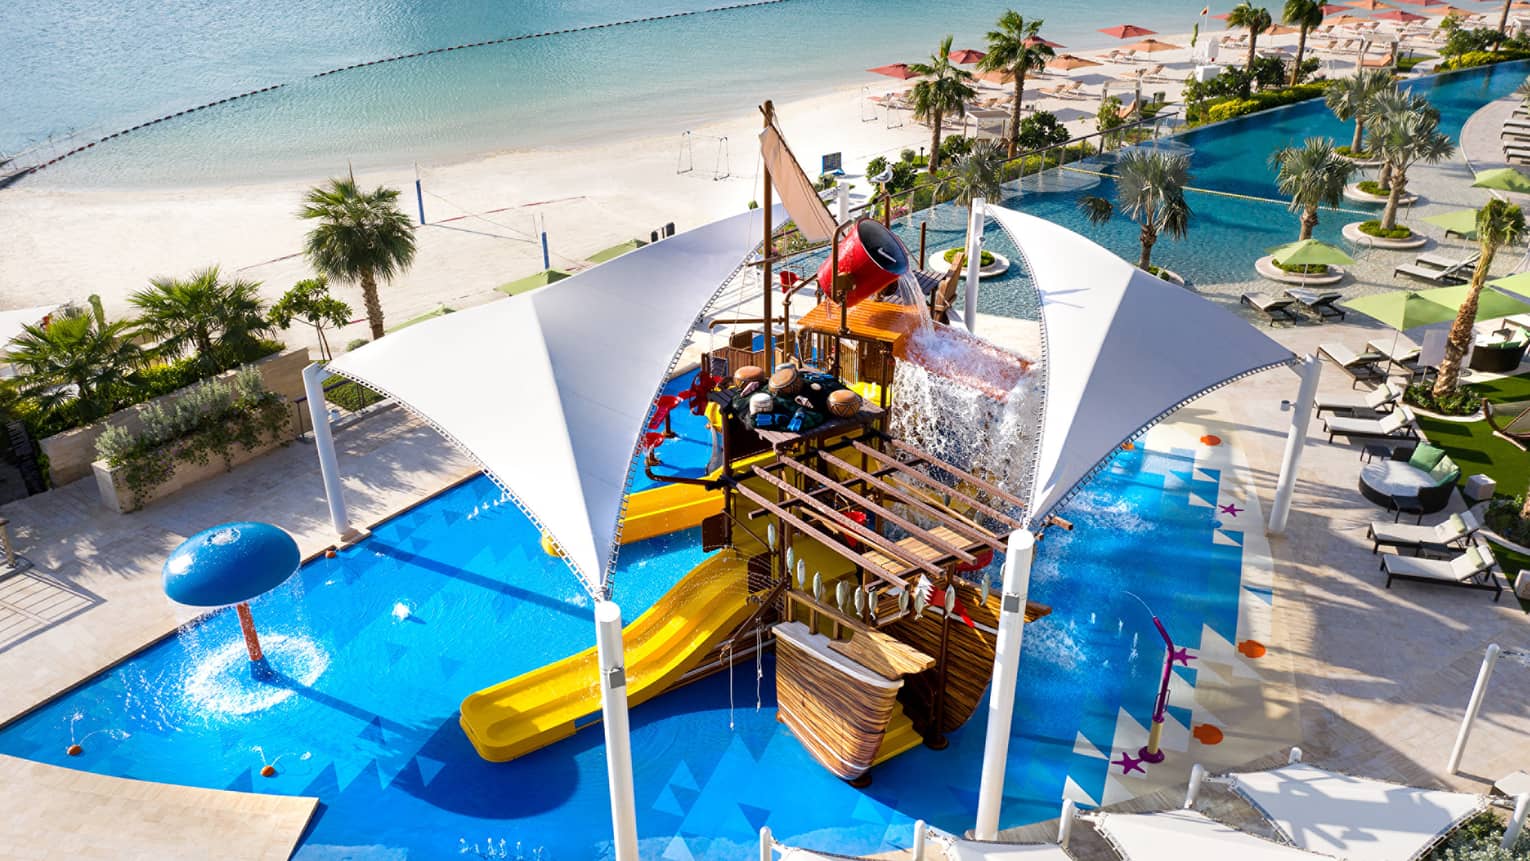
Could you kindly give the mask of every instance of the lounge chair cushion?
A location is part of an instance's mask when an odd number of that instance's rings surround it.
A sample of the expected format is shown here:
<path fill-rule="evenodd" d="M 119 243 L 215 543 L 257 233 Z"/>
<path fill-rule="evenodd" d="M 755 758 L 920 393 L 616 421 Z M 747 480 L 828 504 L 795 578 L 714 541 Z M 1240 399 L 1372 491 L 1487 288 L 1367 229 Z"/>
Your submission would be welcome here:
<path fill-rule="evenodd" d="M 1456 480 L 1459 476 L 1459 467 L 1447 456 L 1442 456 L 1432 468 L 1426 470 L 1433 482 L 1433 486 L 1439 486 Z"/>
<path fill-rule="evenodd" d="M 1444 451 L 1427 443 L 1422 443 L 1416 447 L 1413 453 L 1408 460 L 1409 464 L 1419 469 L 1429 472 L 1446 456 Z"/>

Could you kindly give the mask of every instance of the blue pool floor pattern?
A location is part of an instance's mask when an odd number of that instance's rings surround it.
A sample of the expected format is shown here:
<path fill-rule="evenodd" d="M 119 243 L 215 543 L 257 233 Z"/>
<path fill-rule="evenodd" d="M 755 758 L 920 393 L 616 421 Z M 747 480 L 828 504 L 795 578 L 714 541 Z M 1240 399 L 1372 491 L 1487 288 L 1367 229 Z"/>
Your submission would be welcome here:
<path fill-rule="evenodd" d="M 0 731 L 2 752 L 103 773 L 216 788 L 316 796 L 322 803 L 297 857 L 431 858 L 502 840 L 547 860 L 604 857 L 610 848 L 602 734 L 596 728 L 505 765 L 484 762 L 473 752 L 456 721 L 463 695 L 589 646 L 591 603 L 571 575 L 540 552 L 531 524 L 483 478 L 477 478 L 378 526 L 370 538 L 332 558 L 313 561 L 287 586 L 255 602 L 254 615 L 265 637 L 311 641 L 328 662 L 311 682 L 286 678 L 287 698 L 253 714 L 225 714 L 198 704 L 183 690 L 183 680 L 215 649 L 241 648 L 232 613 L 215 614 L 186 634 L 163 642 Z M 1038 555 L 1031 596 L 1054 607 L 1054 614 L 1027 628 L 1004 809 L 1006 826 L 1055 817 L 1066 778 L 1099 798 L 1108 764 L 1072 752 L 1077 735 L 1109 751 L 1119 710 L 1145 717 L 1151 706 L 1161 654 L 1147 616 L 1126 589 L 1147 599 L 1180 643 L 1195 646 L 1204 624 L 1230 640 L 1235 634 L 1241 557 L 1238 548 L 1216 543 L 1213 513 L 1189 500 L 1192 492 L 1216 499 L 1216 482 L 1194 477 L 1192 452 L 1127 451 L 1068 508 L 1077 530 L 1049 533 Z M 983 736 L 983 708 L 942 753 L 919 747 L 878 768 L 871 788 L 857 791 L 825 772 L 774 717 L 773 665 L 767 656 L 759 679 L 752 660 L 637 707 L 632 716 L 639 822 L 646 858 L 738 858 L 767 823 L 779 837 L 831 851 L 862 854 L 905 846 L 914 816 L 956 831 L 971 825 Z M 623 554 L 615 593 L 629 619 L 647 608 L 702 558 L 694 530 L 631 545 Z M 64 755 L 73 723 L 75 736 L 106 729 L 127 731 L 127 738 L 92 737 L 82 758 Z M 280 755 L 276 778 L 259 777 L 260 765 Z M 248 689 L 237 665 L 224 686 Z M 284 652 L 277 649 L 272 663 L 283 672 Z"/>

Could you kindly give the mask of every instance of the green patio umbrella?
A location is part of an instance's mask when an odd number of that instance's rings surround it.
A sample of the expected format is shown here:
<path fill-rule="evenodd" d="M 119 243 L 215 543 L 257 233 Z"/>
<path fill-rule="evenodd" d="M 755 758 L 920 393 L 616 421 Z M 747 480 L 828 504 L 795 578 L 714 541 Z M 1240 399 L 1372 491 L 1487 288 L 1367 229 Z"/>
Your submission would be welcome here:
<path fill-rule="evenodd" d="M 1475 238 L 1478 210 L 1472 209 L 1462 209 L 1423 218 L 1424 222 L 1444 228 L 1448 233 L 1454 233 L 1469 238 Z"/>
<path fill-rule="evenodd" d="M 1522 272 L 1487 282 L 1490 287 L 1518 296 L 1530 299 L 1530 272 Z"/>
<path fill-rule="evenodd" d="M 1530 179 L 1513 168 L 1506 167 L 1483 171 L 1477 174 L 1472 187 L 1519 193 L 1530 194 Z"/>
<path fill-rule="evenodd" d="M 1356 262 L 1348 254 L 1338 247 L 1313 239 L 1305 239 L 1268 249 L 1267 253 L 1275 260 L 1284 265 L 1348 265 Z"/>
<path fill-rule="evenodd" d="M 1360 297 L 1340 303 L 1344 307 L 1363 313 L 1399 331 L 1454 320 L 1469 291 L 1469 285 L 1456 285 L 1417 291 L 1396 291 Z M 1530 305 L 1519 299 L 1493 291 L 1483 291 L 1479 297 L 1477 319 L 1490 319 L 1530 312 Z"/>

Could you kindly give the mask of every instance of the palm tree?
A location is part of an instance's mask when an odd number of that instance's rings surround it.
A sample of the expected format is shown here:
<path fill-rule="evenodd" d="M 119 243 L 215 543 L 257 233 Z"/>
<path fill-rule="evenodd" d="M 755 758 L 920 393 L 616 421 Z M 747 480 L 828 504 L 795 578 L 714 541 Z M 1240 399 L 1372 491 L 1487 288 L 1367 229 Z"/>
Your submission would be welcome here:
<path fill-rule="evenodd" d="M 133 373 L 144 364 L 147 355 L 131 340 L 132 324 L 127 321 L 107 322 L 99 297 L 92 295 L 90 299 L 92 312 L 74 311 L 54 316 L 46 326 L 27 325 L 7 348 L 8 360 L 20 371 L 21 394 L 49 412 L 72 405 L 77 407 L 79 420 L 90 421 L 109 413 L 114 405 L 116 392 L 129 382 Z"/>
<path fill-rule="evenodd" d="M 1368 109 L 1372 101 L 1382 92 L 1395 88 L 1395 79 L 1390 71 L 1382 69 L 1362 69 L 1353 76 L 1334 79 L 1326 85 L 1324 99 L 1327 106 L 1341 122 L 1355 121 L 1355 130 L 1349 150 L 1349 155 L 1357 157 L 1362 153 L 1362 144 Z"/>
<path fill-rule="evenodd" d="M 1028 72 L 1042 70 L 1054 54 L 1053 49 L 1039 38 L 1039 30 L 1043 23 L 1041 19 L 1026 20 L 1015 10 L 1007 10 L 998 18 L 997 27 L 986 34 L 987 53 L 977 66 L 984 71 L 1008 72 L 1013 76 L 1015 91 L 1012 105 L 1008 154 L 1012 157 L 1017 150 L 1024 84 Z"/>
<path fill-rule="evenodd" d="M 1525 217 L 1520 207 L 1495 197 L 1477 213 L 1476 227 L 1480 256 L 1472 275 L 1466 299 L 1461 305 L 1448 337 L 1444 356 L 1439 366 L 1433 392 L 1436 399 L 1452 394 L 1459 384 L 1460 365 L 1472 341 L 1480 294 L 1487 279 L 1495 254 L 1501 247 L 1517 242 L 1524 236 L 1526 229 Z"/>
<path fill-rule="evenodd" d="M 1504 0 L 1497 29 L 1500 38 L 1494 42 L 1493 48 L 1493 52 L 1497 53 L 1500 49 L 1505 36 L 1507 35 L 1507 21 L 1509 14 L 1511 5 L 1514 0 Z M 1530 494 L 1527 494 L 1527 498 L 1530 498 Z"/>
<path fill-rule="evenodd" d="M 1245 0 L 1232 9 L 1226 20 L 1229 27 L 1242 27 L 1248 29 L 1250 36 L 1246 64 L 1248 78 L 1243 85 L 1243 96 L 1247 96 L 1252 82 L 1253 72 L 1252 66 L 1256 56 L 1257 36 L 1272 27 L 1273 21 L 1268 10 L 1261 7 L 1255 7 Z"/>
<path fill-rule="evenodd" d="M 1149 150 L 1134 149 L 1119 157 L 1116 167 L 1116 204 L 1099 197 L 1087 196 L 1080 199 L 1079 206 L 1091 223 L 1102 224 L 1110 220 L 1118 208 L 1139 225 L 1140 255 L 1137 267 L 1151 272 L 1151 251 L 1161 233 L 1177 240 L 1186 236 L 1192 213 L 1184 197 L 1184 190 L 1191 180 L 1188 155 Z"/>
<path fill-rule="evenodd" d="M 1372 138 L 1372 148 L 1383 160 L 1385 169 L 1390 171 L 1390 185 L 1381 223 L 1383 231 L 1395 228 L 1398 204 L 1406 188 L 1408 169 L 1416 163 L 1434 164 L 1449 158 L 1456 149 L 1449 136 L 1438 130 L 1439 113 L 1425 98 L 1400 94 L 1395 96 L 1384 94 L 1377 99 L 1378 113 Z"/>
<path fill-rule="evenodd" d="M 324 333 L 324 327 L 340 328 L 348 324 L 352 315 L 352 309 L 348 304 L 332 296 L 328 290 L 328 280 L 323 276 L 298 281 L 271 309 L 270 316 L 273 326 L 286 329 L 297 318 L 313 326 L 324 360 L 328 361 L 333 356 Z"/>
<path fill-rule="evenodd" d="M 359 282 L 373 340 L 385 336 L 384 315 L 378 291 L 378 280 L 389 281 L 412 264 L 417 248 L 410 220 L 398 206 L 399 190 L 380 186 L 372 192 L 361 191 L 352 175 L 347 178 L 331 179 L 327 185 L 311 188 L 306 195 L 299 216 L 319 222 L 306 237 L 305 251 L 310 261 L 320 273 L 334 279 Z"/>
<path fill-rule="evenodd" d="M 913 112 L 916 118 L 931 123 L 932 139 L 928 169 L 930 174 L 934 174 L 938 166 L 943 119 L 948 116 L 965 117 L 966 103 L 977 94 L 971 83 L 974 74 L 954 65 L 950 59 L 952 36 L 948 34 L 942 41 L 936 53 L 931 55 L 930 62 L 909 64 L 909 70 L 922 78 L 912 89 Z"/>
<path fill-rule="evenodd" d="M 1298 44 L 1290 82 L 1290 86 L 1296 86 L 1299 82 L 1307 38 L 1310 30 L 1321 25 L 1324 17 L 1321 0 L 1286 0 L 1283 8 L 1282 19 L 1284 24 L 1299 28 Z"/>
<path fill-rule="evenodd" d="M 1311 137 L 1306 139 L 1301 147 L 1283 147 L 1272 155 L 1271 161 L 1278 168 L 1277 183 L 1280 192 L 1290 197 L 1289 210 L 1301 213 L 1299 240 L 1309 239 L 1319 221 L 1318 211 L 1321 206 L 1337 207 L 1341 202 L 1344 188 L 1355 168 L 1353 163 L 1337 154 L 1331 139 Z"/>
<path fill-rule="evenodd" d="M 955 201 L 963 205 L 970 205 L 973 199 L 981 197 L 994 202 L 1001 198 L 1005 155 L 998 145 L 991 142 L 981 141 L 976 143 L 970 151 L 957 159 L 952 175 L 949 180 L 956 190 Z"/>
<path fill-rule="evenodd" d="M 228 281 L 221 278 L 219 267 L 211 266 L 194 273 L 187 279 L 153 278 L 150 288 L 132 294 L 129 301 L 137 311 L 140 331 L 160 341 L 159 352 L 167 357 L 194 354 L 204 367 L 222 369 L 248 359 L 258 351 L 260 336 L 272 332 L 258 291 L 259 283 L 240 279 Z"/>

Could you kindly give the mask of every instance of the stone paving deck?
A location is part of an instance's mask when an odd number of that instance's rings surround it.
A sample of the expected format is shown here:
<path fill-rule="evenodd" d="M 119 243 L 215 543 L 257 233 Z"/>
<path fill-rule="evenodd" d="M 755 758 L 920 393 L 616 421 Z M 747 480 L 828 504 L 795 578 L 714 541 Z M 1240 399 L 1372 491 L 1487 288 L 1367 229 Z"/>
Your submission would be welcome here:
<path fill-rule="evenodd" d="M 109 777 L 0 755 L 0 850 L 0 861 L 43 859 L 134 859 L 138 861 L 203 858 L 279 861 L 290 857 L 317 804 L 317 799 L 194 788 Z"/>

